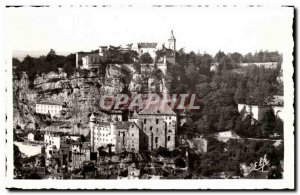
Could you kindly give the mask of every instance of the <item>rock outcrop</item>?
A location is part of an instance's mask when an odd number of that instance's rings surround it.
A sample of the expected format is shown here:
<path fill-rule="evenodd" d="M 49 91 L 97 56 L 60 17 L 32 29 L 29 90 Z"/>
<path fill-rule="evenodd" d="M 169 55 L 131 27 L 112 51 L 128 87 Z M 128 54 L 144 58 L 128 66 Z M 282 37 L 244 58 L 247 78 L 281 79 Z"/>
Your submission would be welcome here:
<path fill-rule="evenodd" d="M 110 65 L 112 66 L 107 66 L 105 71 L 97 71 L 81 70 L 68 77 L 63 73 L 50 72 L 47 74 L 37 75 L 33 83 L 33 87 L 29 88 L 29 79 L 25 72 L 18 81 L 15 77 L 14 84 L 14 127 L 19 126 L 24 129 L 28 128 L 35 129 L 36 127 L 45 128 L 44 120 L 40 120 L 35 111 L 35 106 L 37 102 L 44 100 L 60 102 L 66 104 L 65 113 L 59 118 L 51 119 L 58 121 L 68 121 L 70 125 L 69 129 L 79 129 L 83 130 L 88 129 L 88 121 L 89 123 L 88 115 L 92 112 L 96 112 L 99 108 L 99 100 L 102 95 L 114 95 L 123 91 L 127 84 L 123 82 L 123 79 L 120 79 L 121 75 L 121 69 L 117 66 Z"/>

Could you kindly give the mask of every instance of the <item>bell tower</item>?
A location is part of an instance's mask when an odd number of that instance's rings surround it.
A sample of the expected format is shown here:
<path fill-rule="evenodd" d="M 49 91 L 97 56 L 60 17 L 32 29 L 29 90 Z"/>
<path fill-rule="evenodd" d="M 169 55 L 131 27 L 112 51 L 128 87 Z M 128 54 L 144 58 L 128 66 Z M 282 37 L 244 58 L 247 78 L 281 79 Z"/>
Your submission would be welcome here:
<path fill-rule="evenodd" d="M 171 35 L 169 39 L 168 40 L 167 44 L 167 48 L 169 51 L 167 53 L 167 61 L 172 64 L 175 64 L 176 60 L 175 62 L 176 48 L 176 40 L 173 33 L 173 29 L 171 32 Z"/>
<path fill-rule="evenodd" d="M 168 49 L 170 49 L 174 51 L 175 53 L 176 47 L 176 40 L 173 33 L 173 30 L 171 30 L 171 35 L 169 39 L 168 40 Z"/>

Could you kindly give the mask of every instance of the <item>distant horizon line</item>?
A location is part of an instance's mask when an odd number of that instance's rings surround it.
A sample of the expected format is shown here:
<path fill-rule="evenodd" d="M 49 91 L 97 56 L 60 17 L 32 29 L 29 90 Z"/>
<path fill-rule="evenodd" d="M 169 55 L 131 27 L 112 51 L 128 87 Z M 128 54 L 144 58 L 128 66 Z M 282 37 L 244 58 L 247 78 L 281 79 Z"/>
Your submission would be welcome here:
<path fill-rule="evenodd" d="M 38 50 L 32 49 L 34 50 L 15 49 L 12 50 L 13 57 L 15 57 L 17 51 L 18 52 L 22 52 L 24 53 L 18 55 L 32 55 L 32 53 L 25 53 L 28 52 L 37 52 L 42 53 L 46 52 L 45 55 L 47 55 L 47 51 L 48 52 L 52 49 L 58 54 L 61 55 L 65 55 L 74 54 L 78 52 L 88 52 L 93 51 L 93 49 L 89 50 L 91 51 L 86 50 L 84 51 L 84 50 L 73 52 L 75 51 L 67 51 L 57 50 L 53 48 L 51 48 L 48 50 Z M 188 51 L 184 51 L 187 53 L 193 52 L 196 54 L 200 53 L 201 54 L 209 54 L 213 56 L 220 51 L 224 52 L 227 56 L 227 54 L 231 54 L 236 52 L 241 54 L 244 55 L 248 54 L 249 53 L 254 54 L 261 51 L 266 52 L 264 51 L 273 52 L 277 52 L 280 54 L 284 54 L 278 50 L 272 50 L 264 49 L 266 50 L 260 49 L 254 51 L 256 52 L 250 51 L 245 53 L 237 51 L 230 52 L 226 52 L 225 50 L 220 49 L 216 52 L 213 54 L 205 51 L 199 52 L 201 51 L 200 49 L 196 51 L 192 50 Z M 176 51 L 178 51 L 183 48 L 184 50 L 185 48 L 183 47 L 179 49 L 176 49 Z M 99 49 L 97 48 L 98 49 L 94 49 L 95 50 Z M 39 56 L 44 56 L 42 55 L 41 55 Z M 114 46 L 113 44 L 112 46 Z"/>

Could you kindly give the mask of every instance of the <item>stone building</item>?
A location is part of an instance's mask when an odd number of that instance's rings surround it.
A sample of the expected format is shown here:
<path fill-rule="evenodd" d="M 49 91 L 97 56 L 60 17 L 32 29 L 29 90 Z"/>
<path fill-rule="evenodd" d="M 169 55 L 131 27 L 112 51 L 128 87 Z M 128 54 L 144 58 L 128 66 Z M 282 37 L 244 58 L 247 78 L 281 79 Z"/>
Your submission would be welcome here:
<path fill-rule="evenodd" d="M 116 153 L 119 153 L 125 150 L 127 151 L 134 152 L 140 152 L 138 151 L 147 149 L 146 141 L 146 136 L 140 129 L 137 124 L 133 122 L 123 121 L 120 121 L 116 122 L 116 129 L 117 133 L 116 138 Z"/>
<path fill-rule="evenodd" d="M 98 151 L 96 150 L 100 147 L 107 147 L 109 143 L 110 144 L 115 145 L 116 141 L 116 137 L 115 126 L 113 123 L 107 122 L 98 121 L 94 115 L 93 112 L 92 115 L 90 117 L 90 128 L 91 134 L 90 132 L 91 138 L 91 145 L 92 151 Z M 115 152 L 115 146 L 114 146 L 111 148 L 112 152 Z"/>
<path fill-rule="evenodd" d="M 177 118 L 176 114 L 167 104 L 163 107 L 157 104 L 149 106 L 149 108 L 145 108 L 138 113 L 138 122 L 140 127 L 146 135 L 148 150 L 158 149 L 156 148 L 163 147 L 172 150 L 175 148 L 175 139 L 177 122 Z"/>
<path fill-rule="evenodd" d="M 72 170 L 82 168 L 85 161 L 88 161 L 86 154 L 79 152 L 74 152 L 76 153 L 72 153 L 72 162 L 71 164 Z"/>
<path fill-rule="evenodd" d="M 104 147 L 107 151 L 111 149 L 111 152 L 119 153 L 123 151 L 138 152 L 142 149 L 146 149 L 146 145 L 140 142 L 146 139 L 142 136 L 145 135 L 141 131 L 139 127 L 136 123 L 127 121 L 118 121 L 106 122 L 98 121 L 93 113 L 90 117 L 91 145 L 92 151 L 96 151 L 100 147 Z"/>
<path fill-rule="evenodd" d="M 76 55 L 76 68 L 85 69 L 98 68 L 101 64 L 102 56 L 100 52 L 77 52 Z"/>
<path fill-rule="evenodd" d="M 28 141 L 35 141 L 34 137 L 35 139 L 35 137 L 34 133 L 30 132 L 31 133 L 28 133 L 27 137 Z"/>
<path fill-rule="evenodd" d="M 267 102 L 263 105 L 254 105 L 242 104 L 238 104 L 238 111 L 244 115 L 245 116 L 249 115 L 253 117 L 251 118 L 258 120 L 259 122 L 262 118 L 263 120 L 265 110 L 272 108 L 276 117 L 281 119 L 282 121 L 283 119 L 283 111 L 284 109 L 283 96 L 274 96 L 272 101 L 269 101 Z"/>
<path fill-rule="evenodd" d="M 122 48 L 123 51 L 127 51 L 129 49 L 136 51 L 139 55 L 140 56 L 145 53 L 149 53 L 153 60 L 154 61 L 158 60 L 156 64 L 159 69 L 161 69 L 164 74 L 166 74 L 167 68 L 167 63 L 174 64 L 175 64 L 176 50 L 176 40 L 172 30 L 170 36 L 165 43 L 151 42 L 141 42 L 134 44 L 130 44 L 130 47 L 127 46 Z M 90 52 L 77 52 L 76 55 L 76 68 L 85 69 L 97 68 L 101 67 L 102 63 L 102 59 L 105 52 L 110 47 L 106 46 L 99 46 L 98 50 Z M 156 52 L 160 50 L 163 51 L 164 55 L 163 56 L 159 56 L 159 59 L 155 59 L 158 57 Z"/>
<path fill-rule="evenodd" d="M 65 133 L 60 132 L 56 132 L 46 131 L 44 135 L 44 143 L 46 147 L 51 146 L 55 146 L 56 149 L 60 149 L 60 147 L 63 142 L 63 134 Z"/>
<path fill-rule="evenodd" d="M 36 104 L 36 113 L 43 114 L 50 114 L 52 118 L 54 116 L 59 116 L 61 114 L 61 110 L 63 109 L 64 104 L 59 102 L 49 101 L 42 101 Z"/>

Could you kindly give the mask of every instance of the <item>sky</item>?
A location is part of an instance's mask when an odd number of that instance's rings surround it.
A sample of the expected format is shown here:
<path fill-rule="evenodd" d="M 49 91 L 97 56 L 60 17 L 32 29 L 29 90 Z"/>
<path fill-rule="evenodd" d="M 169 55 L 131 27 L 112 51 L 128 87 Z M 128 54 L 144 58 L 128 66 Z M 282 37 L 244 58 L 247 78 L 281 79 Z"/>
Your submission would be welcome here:
<path fill-rule="evenodd" d="M 237 7 L 226 8 L 222 7 L 156 7 L 144 6 L 122 7 L 118 6 L 108 7 L 81 7 L 76 7 L 24 8 L 6 8 L 6 28 L 9 42 L 11 45 L 12 50 L 40 50 L 47 51 L 52 48 L 57 51 L 66 52 L 88 51 L 96 49 L 101 45 L 124 45 L 128 43 L 147 42 L 165 42 L 170 35 L 170 31 L 173 30 L 177 41 L 177 49 L 184 48 L 186 52 L 193 51 L 203 53 L 205 52 L 213 55 L 220 50 L 226 53 L 239 52 L 244 54 L 261 50 L 277 51 L 281 52 L 287 41 L 292 35 L 290 34 L 292 9 L 287 8 Z"/>

